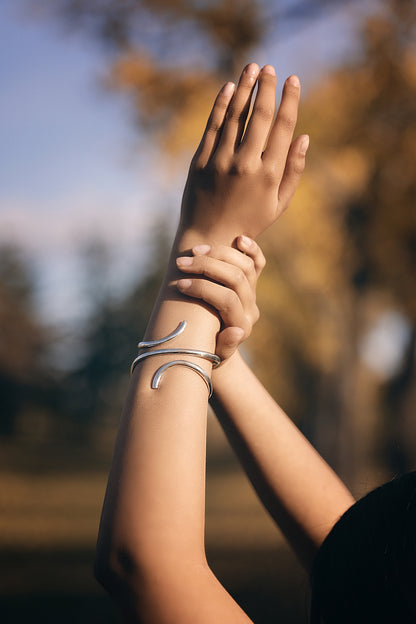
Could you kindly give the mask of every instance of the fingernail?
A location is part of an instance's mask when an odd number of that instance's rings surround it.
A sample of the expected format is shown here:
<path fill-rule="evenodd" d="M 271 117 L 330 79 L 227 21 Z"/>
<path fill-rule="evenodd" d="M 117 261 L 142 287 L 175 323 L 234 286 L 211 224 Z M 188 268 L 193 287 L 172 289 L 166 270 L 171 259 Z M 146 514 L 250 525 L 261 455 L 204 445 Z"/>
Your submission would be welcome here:
<path fill-rule="evenodd" d="M 192 280 L 188 279 L 182 279 L 177 281 L 177 287 L 181 290 L 186 290 L 190 288 L 192 284 Z"/>
<path fill-rule="evenodd" d="M 254 76 L 258 74 L 259 70 L 259 68 L 257 64 L 255 63 L 250 63 L 246 68 L 246 73 L 249 75 Z"/>
<path fill-rule="evenodd" d="M 269 74 L 275 76 L 276 74 L 274 67 L 271 65 L 265 65 L 262 69 L 262 73 L 264 73 Z"/>
<path fill-rule="evenodd" d="M 244 235 L 241 235 L 240 237 L 240 241 L 243 245 L 247 247 L 251 247 L 251 246 L 253 242 L 250 238 Z"/>
<path fill-rule="evenodd" d="M 227 82 L 224 86 L 222 91 L 224 96 L 231 96 L 234 92 L 235 88 L 235 84 L 232 82 Z"/>
<path fill-rule="evenodd" d="M 308 149 L 309 145 L 309 136 L 307 135 L 305 135 L 302 139 L 300 143 L 299 150 L 301 155 L 305 155 Z"/>
<path fill-rule="evenodd" d="M 293 86 L 299 88 L 300 86 L 300 82 L 298 77 L 294 75 L 289 77 L 287 82 Z"/>
<path fill-rule="evenodd" d="M 176 264 L 179 266 L 190 266 L 193 262 L 193 258 L 188 256 L 184 256 L 186 257 L 178 257 L 176 260 Z"/>
<path fill-rule="evenodd" d="M 205 255 L 209 253 L 211 249 L 211 246 L 206 244 L 199 244 L 201 245 L 197 245 L 192 248 L 194 255 Z"/>

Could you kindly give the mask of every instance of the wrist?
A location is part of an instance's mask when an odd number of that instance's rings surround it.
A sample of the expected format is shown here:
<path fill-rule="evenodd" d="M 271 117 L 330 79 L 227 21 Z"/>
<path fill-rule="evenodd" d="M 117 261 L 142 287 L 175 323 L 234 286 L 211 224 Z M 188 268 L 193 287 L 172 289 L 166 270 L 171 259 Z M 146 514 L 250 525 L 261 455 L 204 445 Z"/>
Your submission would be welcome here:
<path fill-rule="evenodd" d="M 179 226 L 175 239 L 173 247 L 173 252 L 179 254 L 192 249 L 195 245 L 202 244 L 207 244 L 212 246 L 221 245 L 231 246 L 237 237 L 241 232 L 228 231 L 224 229 L 218 230 L 213 228 L 200 230 L 196 228 L 185 227 Z"/>
<path fill-rule="evenodd" d="M 238 348 L 231 356 L 221 363 L 221 365 L 213 370 L 212 379 L 214 385 L 214 389 L 220 393 L 222 387 L 227 387 L 231 376 L 232 378 L 235 374 L 235 371 L 238 371 L 240 367 L 245 365 L 244 361 Z"/>

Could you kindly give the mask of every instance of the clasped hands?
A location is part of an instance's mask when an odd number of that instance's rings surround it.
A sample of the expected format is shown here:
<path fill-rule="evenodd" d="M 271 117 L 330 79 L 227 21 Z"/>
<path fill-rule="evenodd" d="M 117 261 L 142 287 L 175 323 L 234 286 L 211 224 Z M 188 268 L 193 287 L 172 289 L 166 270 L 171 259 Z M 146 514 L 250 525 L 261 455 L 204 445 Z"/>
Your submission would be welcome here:
<path fill-rule="evenodd" d="M 305 156 L 310 139 L 306 134 L 293 140 L 300 94 L 300 83 L 296 76 L 289 77 L 284 86 L 281 100 L 275 117 L 276 72 L 272 66 L 267 65 L 260 71 L 258 65 L 251 63 L 243 71 L 237 86 L 228 82 L 218 94 L 210 115 L 200 144 L 192 160 L 182 202 L 179 238 L 191 242 L 192 255 L 180 256 L 176 261 L 177 268 L 190 276 L 177 282 L 177 288 L 184 294 L 208 303 L 216 312 L 221 320 L 221 330 L 217 336 L 216 353 L 224 360 L 229 359 L 240 343 L 247 338 L 259 316 L 256 300 L 256 282 L 265 264 L 264 256 L 254 239 L 273 223 L 289 205 L 305 166 Z M 256 82 L 258 87 L 251 114 L 250 109 Z M 194 245 L 195 240 L 204 243 Z"/>

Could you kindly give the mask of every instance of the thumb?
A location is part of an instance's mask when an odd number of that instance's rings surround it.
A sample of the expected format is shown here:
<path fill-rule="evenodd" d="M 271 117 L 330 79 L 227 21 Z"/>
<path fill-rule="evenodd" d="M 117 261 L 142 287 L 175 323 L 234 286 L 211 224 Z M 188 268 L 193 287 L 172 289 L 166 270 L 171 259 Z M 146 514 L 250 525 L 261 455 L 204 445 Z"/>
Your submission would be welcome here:
<path fill-rule="evenodd" d="M 229 358 L 235 351 L 244 338 L 244 329 L 237 327 L 227 327 L 217 335 L 216 352 L 217 354 L 223 361 Z"/>

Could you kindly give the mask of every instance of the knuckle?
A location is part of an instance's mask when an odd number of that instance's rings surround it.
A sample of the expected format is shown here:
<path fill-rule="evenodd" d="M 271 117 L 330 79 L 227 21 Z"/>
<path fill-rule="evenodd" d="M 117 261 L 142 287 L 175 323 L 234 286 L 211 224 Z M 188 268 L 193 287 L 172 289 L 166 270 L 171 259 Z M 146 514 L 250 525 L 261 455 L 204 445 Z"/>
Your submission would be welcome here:
<path fill-rule="evenodd" d="M 199 280 L 193 279 L 190 280 L 190 285 L 186 292 L 187 295 L 198 297 L 200 296 L 201 290 L 199 282 Z"/>
<path fill-rule="evenodd" d="M 224 313 L 226 313 L 231 312 L 234 307 L 235 307 L 237 300 L 238 299 L 236 294 L 233 290 L 227 289 L 226 294 L 225 292 L 224 297 L 222 309 Z"/>
<path fill-rule="evenodd" d="M 265 168 L 264 175 L 264 182 L 265 184 L 268 188 L 276 186 L 277 182 L 277 175 L 275 169 L 271 168 Z"/>
<path fill-rule="evenodd" d="M 246 276 L 248 276 L 255 271 L 255 264 L 253 259 L 249 256 L 245 255 L 243 261 L 245 266 L 244 267 L 244 272 Z"/>
<path fill-rule="evenodd" d="M 200 255 L 202 256 L 196 256 L 194 260 L 194 263 L 196 258 L 196 266 L 199 270 L 200 272 L 204 274 L 207 272 L 208 268 L 209 260 L 208 256 L 204 255 Z"/>
<path fill-rule="evenodd" d="M 257 261 L 257 265 L 260 271 L 262 271 L 265 267 L 267 263 L 266 259 L 263 254 L 264 253 L 261 253 L 258 258 Z"/>
<path fill-rule="evenodd" d="M 210 165 L 211 172 L 215 175 L 219 175 L 219 176 L 223 175 L 227 173 L 229 168 L 227 163 L 224 159 L 217 156 L 217 157 L 213 159 Z"/>
<path fill-rule="evenodd" d="M 227 121 L 231 121 L 237 123 L 239 123 L 245 121 L 245 112 L 243 109 L 235 107 L 236 106 L 230 106 L 227 113 Z"/>
<path fill-rule="evenodd" d="M 250 161 L 241 158 L 235 160 L 232 166 L 231 171 L 232 174 L 238 177 L 245 177 L 251 175 L 255 172 L 255 169 Z"/>
<path fill-rule="evenodd" d="M 273 119 L 274 113 L 274 107 L 265 105 L 263 104 L 255 104 L 254 108 L 253 109 L 253 115 L 255 115 L 261 119 L 265 121 L 270 121 Z"/>
<path fill-rule="evenodd" d="M 252 318 L 253 324 L 257 322 L 259 320 L 260 316 L 260 312 L 258 306 L 255 304 L 254 303 L 252 314 Z"/>
<path fill-rule="evenodd" d="M 257 252 L 255 258 L 255 264 L 258 268 L 262 269 L 265 267 L 266 263 L 266 259 L 260 247 L 258 247 Z"/>
<path fill-rule="evenodd" d="M 193 256 L 193 261 L 191 267 L 190 266 L 192 273 L 194 273 L 200 275 L 204 275 L 206 272 L 206 258 L 203 256 Z"/>
<path fill-rule="evenodd" d="M 246 278 L 244 273 L 240 268 L 236 268 L 234 272 L 233 278 L 233 282 L 235 287 L 239 287 L 244 282 Z"/>
<path fill-rule="evenodd" d="M 215 118 L 216 117 L 212 118 L 207 127 L 207 133 L 210 134 L 214 134 L 218 133 L 221 129 L 222 128 L 222 124 L 220 120 L 215 119 Z"/>
<path fill-rule="evenodd" d="M 288 131 L 293 132 L 296 126 L 296 117 L 288 114 L 286 113 L 280 113 L 278 117 L 278 122 L 282 127 Z"/>
<path fill-rule="evenodd" d="M 204 300 L 209 296 L 208 287 L 208 282 L 204 279 L 196 279 L 198 280 L 193 280 L 198 290 L 198 295 L 200 299 Z"/>
<path fill-rule="evenodd" d="M 245 316 L 245 321 L 243 325 L 244 325 L 242 329 L 244 330 L 244 339 L 248 338 L 250 336 L 252 329 L 252 323 L 250 318 L 248 317 L 250 316 Z"/>

